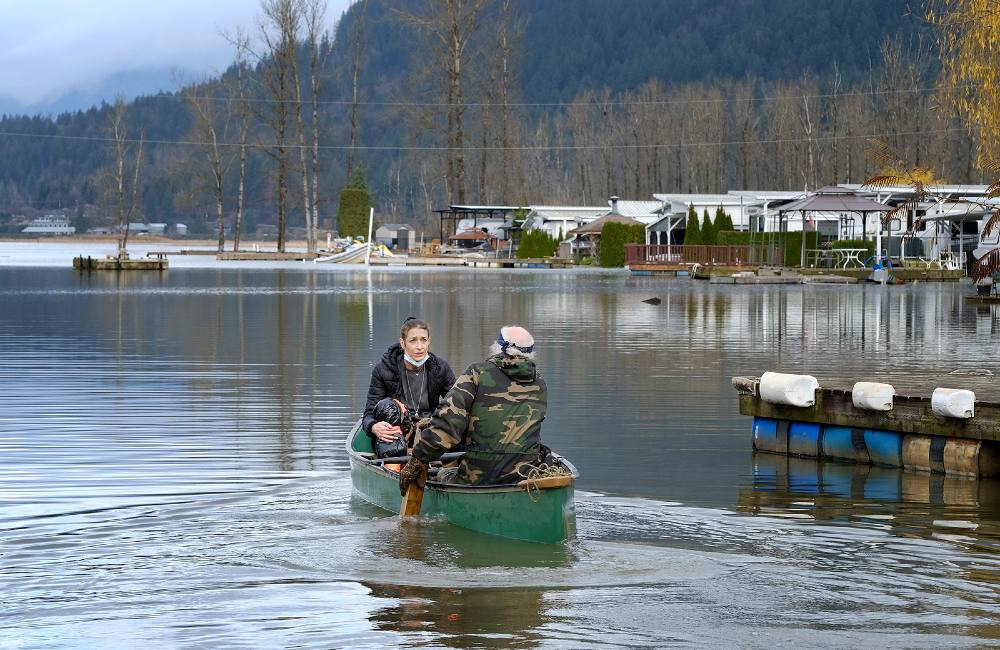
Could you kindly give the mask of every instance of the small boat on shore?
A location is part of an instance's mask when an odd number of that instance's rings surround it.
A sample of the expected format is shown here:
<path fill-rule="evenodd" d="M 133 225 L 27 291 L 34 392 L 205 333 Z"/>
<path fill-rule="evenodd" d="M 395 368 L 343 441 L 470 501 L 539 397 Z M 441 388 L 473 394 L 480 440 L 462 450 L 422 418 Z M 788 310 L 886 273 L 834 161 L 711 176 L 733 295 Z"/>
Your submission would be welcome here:
<path fill-rule="evenodd" d="M 575 536 L 576 528 L 574 500 L 574 483 L 579 474 L 573 465 L 563 458 L 554 455 L 564 474 L 528 479 L 514 485 L 490 486 L 473 486 L 438 483 L 434 479 L 436 467 L 432 464 L 430 477 L 424 489 L 420 515 L 441 516 L 455 525 L 480 532 L 514 539 L 543 543 L 559 543 Z M 386 466 L 387 462 L 374 456 L 369 437 L 362 429 L 360 420 L 353 428 L 346 442 L 346 449 L 350 460 L 352 483 L 357 494 L 366 501 L 389 512 L 399 513 L 402 499 L 399 492 L 398 470 Z"/>
<path fill-rule="evenodd" d="M 312 261 L 316 263 L 363 263 L 370 250 L 368 244 L 360 243 L 352 246 L 338 253 L 316 258 Z"/>

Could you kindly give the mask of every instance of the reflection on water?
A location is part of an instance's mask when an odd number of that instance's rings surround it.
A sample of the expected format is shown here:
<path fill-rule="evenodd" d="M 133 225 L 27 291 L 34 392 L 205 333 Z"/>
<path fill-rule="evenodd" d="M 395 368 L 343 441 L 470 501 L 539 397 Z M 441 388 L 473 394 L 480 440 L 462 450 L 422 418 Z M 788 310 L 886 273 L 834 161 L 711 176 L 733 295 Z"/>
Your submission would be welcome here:
<path fill-rule="evenodd" d="M 907 471 L 903 469 L 844 463 L 755 452 L 753 456 L 753 486 L 741 489 L 738 509 L 756 515 L 804 518 L 820 521 L 850 521 L 860 519 L 875 522 L 906 535 L 919 535 L 970 545 L 979 550 L 1000 551 L 1000 480 Z"/>
<path fill-rule="evenodd" d="M 998 507 L 997 483 L 752 454 L 749 419 L 739 416 L 730 376 L 772 370 L 814 373 L 824 381 L 937 379 L 944 371 L 980 369 L 998 334 L 998 310 L 964 305 L 962 288 L 945 285 L 890 287 L 738 287 L 590 272 L 362 271 L 287 265 L 269 270 L 202 269 L 146 274 L 78 274 L 62 269 L 0 269 L 0 588 L 5 598 L 0 633 L 28 646 L 106 647 L 109 634 L 125 645 L 370 647 L 392 645 L 532 647 L 645 646 L 964 646 L 998 637 Z M 577 500 L 579 539 L 564 546 L 539 546 L 481 536 L 431 519 L 408 525 L 352 498 L 344 440 L 363 405 L 371 367 L 410 314 L 432 322 L 433 348 L 459 371 L 480 358 L 501 324 L 520 321 L 533 330 L 551 397 L 543 438 L 582 470 Z M 656 295 L 659 307 L 640 302 Z"/>
<path fill-rule="evenodd" d="M 543 593 L 536 590 L 516 589 L 451 588 L 433 589 L 410 586 L 368 584 L 374 598 L 388 599 L 391 603 L 374 611 L 369 619 L 377 630 L 410 630 L 440 637 L 434 645 L 463 648 L 501 645 L 505 647 L 531 647 L 544 640 L 541 627 L 555 619 L 548 611 Z"/>

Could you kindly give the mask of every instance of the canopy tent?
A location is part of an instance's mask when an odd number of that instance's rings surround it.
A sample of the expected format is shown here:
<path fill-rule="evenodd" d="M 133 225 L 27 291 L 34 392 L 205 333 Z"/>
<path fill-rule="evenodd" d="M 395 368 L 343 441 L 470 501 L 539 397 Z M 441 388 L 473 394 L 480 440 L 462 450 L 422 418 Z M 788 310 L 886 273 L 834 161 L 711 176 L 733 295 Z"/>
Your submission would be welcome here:
<path fill-rule="evenodd" d="M 797 212 L 801 213 L 803 234 L 801 252 L 801 266 L 806 267 L 806 212 L 831 212 L 836 213 L 853 212 L 862 214 L 862 232 L 864 238 L 866 230 L 867 214 L 873 212 L 886 212 L 892 209 L 891 207 L 858 195 L 851 190 L 836 186 L 827 186 L 806 197 L 787 204 L 779 208 L 779 220 L 784 213 Z"/>

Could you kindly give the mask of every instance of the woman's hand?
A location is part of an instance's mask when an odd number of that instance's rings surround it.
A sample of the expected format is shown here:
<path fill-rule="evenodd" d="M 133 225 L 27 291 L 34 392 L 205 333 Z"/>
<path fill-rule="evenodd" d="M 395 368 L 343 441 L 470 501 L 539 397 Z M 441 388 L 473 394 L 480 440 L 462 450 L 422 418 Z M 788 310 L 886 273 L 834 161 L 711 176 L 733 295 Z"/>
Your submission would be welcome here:
<path fill-rule="evenodd" d="M 392 425 L 383 421 L 375 423 L 372 427 L 372 432 L 381 442 L 391 442 L 403 434 L 400 427 Z"/>

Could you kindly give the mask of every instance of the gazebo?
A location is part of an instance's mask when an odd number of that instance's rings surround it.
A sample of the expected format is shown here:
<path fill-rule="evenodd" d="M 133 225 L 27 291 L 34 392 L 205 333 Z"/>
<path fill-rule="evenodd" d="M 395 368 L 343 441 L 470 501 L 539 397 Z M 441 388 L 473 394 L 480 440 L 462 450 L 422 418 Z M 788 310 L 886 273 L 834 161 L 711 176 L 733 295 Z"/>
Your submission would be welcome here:
<path fill-rule="evenodd" d="M 858 195 L 848 189 L 836 186 L 827 186 L 808 196 L 782 206 L 778 211 L 780 219 L 783 214 L 790 212 L 797 212 L 801 214 L 803 232 L 800 263 L 802 267 L 806 267 L 806 213 L 811 212 L 844 213 L 849 212 L 862 214 L 862 237 L 866 238 L 867 214 L 873 212 L 877 213 L 891 211 L 891 207 Z M 876 250 L 876 255 L 881 253 Z"/>

